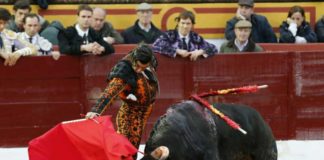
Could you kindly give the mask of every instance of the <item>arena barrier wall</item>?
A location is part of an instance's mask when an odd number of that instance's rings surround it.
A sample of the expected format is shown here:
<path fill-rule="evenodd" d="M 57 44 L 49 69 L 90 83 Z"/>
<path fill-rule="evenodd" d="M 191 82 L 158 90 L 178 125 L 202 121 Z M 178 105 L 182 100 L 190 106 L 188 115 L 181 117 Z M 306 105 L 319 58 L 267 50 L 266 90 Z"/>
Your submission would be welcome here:
<path fill-rule="evenodd" d="M 159 63 L 158 73 L 161 89 L 152 115 L 148 122 L 143 139 L 145 141 L 156 119 L 163 113 L 169 105 L 188 98 L 191 93 L 207 91 L 211 89 L 222 89 L 255 84 L 259 85 L 266 84 L 270 87 L 254 94 L 234 95 L 229 95 L 208 99 L 212 102 L 221 102 L 245 104 L 256 108 L 270 125 L 277 139 L 305 139 L 309 140 L 324 139 L 324 56 L 323 51 L 277 51 L 257 53 L 229 54 L 222 54 L 206 59 L 202 59 L 195 62 L 178 58 L 173 58 L 157 55 Z M 62 56 L 57 62 L 48 56 L 32 57 L 22 57 L 14 67 L 0 66 L 0 138 L 0 147 L 26 146 L 28 141 L 42 134 L 61 121 L 70 120 L 80 118 L 80 113 L 86 113 L 96 100 L 106 85 L 106 77 L 108 72 L 114 64 L 126 54 L 135 45 L 116 45 L 117 54 L 99 57 L 95 56 Z M 120 103 L 116 102 L 106 113 L 115 115 Z M 292 45 L 284 48 L 292 48 L 296 45 Z"/>

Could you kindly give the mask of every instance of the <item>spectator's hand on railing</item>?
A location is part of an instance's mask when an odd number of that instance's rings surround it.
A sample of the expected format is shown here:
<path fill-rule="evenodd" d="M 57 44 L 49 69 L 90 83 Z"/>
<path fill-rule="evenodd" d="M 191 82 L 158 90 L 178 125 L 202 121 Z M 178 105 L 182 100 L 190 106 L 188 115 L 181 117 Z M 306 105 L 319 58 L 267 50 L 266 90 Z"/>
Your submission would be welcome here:
<path fill-rule="evenodd" d="M 91 43 L 87 44 L 81 45 L 81 51 L 85 51 L 86 52 L 92 53 L 92 52 L 94 45 L 93 43 Z"/>
<path fill-rule="evenodd" d="M 94 41 L 93 46 L 92 54 L 97 55 L 98 55 L 102 54 L 105 50 L 105 48 L 96 42 L 95 43 Z"/>
<path fill-rule="evenodd" d="M 105 48 L 96 42 L 94 42 L 92 43 L 86 44 L 81 46 L 81 51 L 85 51 L 94 55 L 98 55 L 102 54 L 105 50 Z"/>
<path fill-rule="evenodd" d="M 4 60 L 8 59 L 8 54 L 6 54 L 4 49 L 2 49 L 4 48 L 0 49 L 0 58 L 1 56 Z"/>
<path fill-rule="evenodd" d="M 204 50 L 200 49 L 201 50 L 195 50 L 191 52 L 189 52 L 190 54 L 190 60 L 192 61 L 196 61 L 197 60 L 199 56 L 201 56 L 205 53 Z"/>
<path fill-rule="evenodd" d="M 9 54 L 7 58 L 8 59 L 5 59 L 4 65 L 7 66 L 14 66 L 18 60 L 21 56 L 22 55 L 17 52 L 12 52 L 14 53 Z"/>
<path fill-rule="evenodd" d="M 52 57 L 54 60 L 58 60 L 60 57 L 60 52 L 56 51 L 52 51 Z"/>
<path fill-rule="evenodd" d="M 188 57 L 189 55 L 190 57 L 190 53 L 186 50 L 181 49 L 177 49 L 176 51 L 177 55 L 179 55 L 184 58 Z"/>
<path fill-rule="evenodd" d="M 92 119 L 99 116 L 99 114 L 95 112 L 88 112 L 85 117 L 87 119 Z"/>

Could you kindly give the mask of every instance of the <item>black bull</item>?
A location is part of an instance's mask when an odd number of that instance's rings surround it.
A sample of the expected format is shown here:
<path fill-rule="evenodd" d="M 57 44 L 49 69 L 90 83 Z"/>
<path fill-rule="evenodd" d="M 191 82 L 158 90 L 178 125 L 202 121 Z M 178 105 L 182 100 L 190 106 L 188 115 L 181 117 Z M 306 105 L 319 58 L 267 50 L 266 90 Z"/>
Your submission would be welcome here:
<path fill-rule="evenodd" d="M 169 152 L 168 160 L 277 160 L 277 148 L 275 140 L 271 130 L 257 111 L 252 108 L 243 105 L 223 104 L 217 104 L 213 106 L 218 109 L 240 125 L 243 129 L 247 131 L 246 135 L 232 128 L 218 116 L 209 111 L 199 104 L 193 101 L 184 101 L 184 102 L 176 104 L 170 107 L 165 115 L 161 116 L 154 126 L 154 127 L 146 144 L 145 151 L 146 154 L 142 160 L 149 160 L 156 159 L 151 156 L 152 151 L 156 150 L 159 146 L 165 146 L 168 148 Z"/>

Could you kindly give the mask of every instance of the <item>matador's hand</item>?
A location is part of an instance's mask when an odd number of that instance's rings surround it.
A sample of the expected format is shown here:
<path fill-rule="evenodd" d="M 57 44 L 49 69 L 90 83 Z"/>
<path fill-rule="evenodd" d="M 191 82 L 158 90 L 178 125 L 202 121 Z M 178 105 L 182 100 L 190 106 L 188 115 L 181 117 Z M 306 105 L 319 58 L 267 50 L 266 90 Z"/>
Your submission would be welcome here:
<path fill-rule="evenodd" d="M 85 117 L 87 119 L 92 119 L 99 116 L 99 114 L 95 112 L 88 112 Z"/>

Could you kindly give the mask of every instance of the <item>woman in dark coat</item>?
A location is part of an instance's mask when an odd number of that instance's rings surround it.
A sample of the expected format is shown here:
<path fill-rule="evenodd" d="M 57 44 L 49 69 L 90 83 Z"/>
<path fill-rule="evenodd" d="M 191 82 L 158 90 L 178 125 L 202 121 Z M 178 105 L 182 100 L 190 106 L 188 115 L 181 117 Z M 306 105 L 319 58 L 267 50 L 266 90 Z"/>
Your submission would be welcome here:
<path fill-rule="evenodd" d="M 300 6 L 294 6 L 289 9 L 287 20 L 283 22 L 282 23 L 280 27 L 280 37 L 279 42 L 282 43 L 304 43 L 317 42 L 317 38 L 315 33 L 312 29 L 310 25 L 305 19 L 305 13 L 304 9 Z"/>

